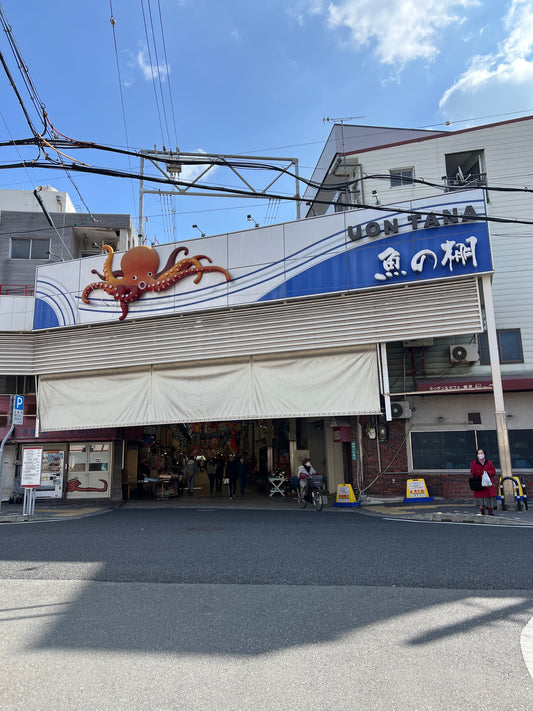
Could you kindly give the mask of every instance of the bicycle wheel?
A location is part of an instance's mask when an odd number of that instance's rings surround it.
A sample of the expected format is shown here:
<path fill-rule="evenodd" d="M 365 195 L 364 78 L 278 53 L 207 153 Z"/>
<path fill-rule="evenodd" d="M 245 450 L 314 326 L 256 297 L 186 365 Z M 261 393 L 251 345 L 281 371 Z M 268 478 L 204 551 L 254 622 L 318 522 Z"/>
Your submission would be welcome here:
<path fill-rule="evenodd" d="M 312 494 L 313 504 L 316 510 L 318 511 L 322 510 L 323 506 L 322 491 L 318 489 L 313 489 Z"/>
<path fill-rule="evenodd" d="M 298 486 L 297 495 L 298 499 L 298 503 L 301 508 L 305 508 L 307 504 L 307 502 L 305 499 L 306 487 L 304 488 Z"/>

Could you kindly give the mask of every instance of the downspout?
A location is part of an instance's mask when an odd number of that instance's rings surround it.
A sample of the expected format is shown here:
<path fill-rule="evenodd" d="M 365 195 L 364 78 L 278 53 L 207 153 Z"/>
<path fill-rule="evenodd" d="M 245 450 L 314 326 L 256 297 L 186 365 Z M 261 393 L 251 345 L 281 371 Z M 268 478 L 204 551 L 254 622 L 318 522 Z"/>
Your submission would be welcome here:
<path fill-rule="evenodd" d="M 0 448 L 0 510 L 1 508 L 1 492 L 2 480 L 3 460 L 4 448 L 5 444 L 10 437 L 13 432 L 14 428 L 14 424 L 11 424 L 10 428 L 8 432 L 3 439 Z"/>

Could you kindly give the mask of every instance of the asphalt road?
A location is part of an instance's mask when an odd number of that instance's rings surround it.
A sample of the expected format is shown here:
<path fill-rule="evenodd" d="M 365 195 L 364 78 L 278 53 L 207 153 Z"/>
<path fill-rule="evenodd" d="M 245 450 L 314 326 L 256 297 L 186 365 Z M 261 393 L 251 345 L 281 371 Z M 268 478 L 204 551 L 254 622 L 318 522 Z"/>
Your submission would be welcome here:
<path fill-rule="evenodd" d="M 350 511 L 118 510 L 101 516 L 47 524 L 3 525 L 0 531 L 0 709 L 197 710 L 226 709 L 388 709 L 412 711 L 438 709 L 533 709 L 533 684 L 521 647 L 532 612 L 533 529 L 524 529 L 384 520 Z"/>

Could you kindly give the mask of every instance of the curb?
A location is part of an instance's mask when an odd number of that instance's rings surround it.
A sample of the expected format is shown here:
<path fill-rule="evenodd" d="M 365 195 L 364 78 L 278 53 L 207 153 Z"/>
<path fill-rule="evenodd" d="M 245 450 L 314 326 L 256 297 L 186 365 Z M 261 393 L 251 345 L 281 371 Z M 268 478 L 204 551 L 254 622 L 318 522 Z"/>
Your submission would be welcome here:
<path fill-rule="evenodd" d="M 0 515 L 0 525 L 6 523 L 20 523 L 24 522 L 31 523 L 51 522 L 75 520 L 82 518 L 101 515 L 109 512 L 121 507 L 124 502 L 117 502 L 116 504 L 103 507 L 97 511 L 92 510 L 88 513 L 81 510 L 70 515 L 65 515 L 66 509 L 58 508 L 58 513 L 44 516 L 23 514 L 19 513 Z"/>

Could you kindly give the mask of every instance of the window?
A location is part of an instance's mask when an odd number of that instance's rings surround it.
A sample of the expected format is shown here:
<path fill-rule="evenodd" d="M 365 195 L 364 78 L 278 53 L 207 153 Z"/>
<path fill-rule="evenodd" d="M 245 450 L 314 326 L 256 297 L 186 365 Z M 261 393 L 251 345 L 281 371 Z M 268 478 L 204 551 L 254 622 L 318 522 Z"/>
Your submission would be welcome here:
<path fill-rule="evenodd" d="M 475 439 L 473 431 L 447 431 L 443 432 L 411 432 L 411 438 L 413 465 L 413 469 L 440 469 L 448 469 L 452 470 L 469 468 L 475 452 Z"/>
<path fill-rule="evenodd" d="M 477 187 L 486 185 L 486 173 L 483 172 L 484 156 L 484 150 L 473 150 L 459 153 L 445 155 L 446 174 L 443 178 L 449 190 L 458 189 L 468 187 Z"/>
<path fill-rule="evenodd" d="M 412 181 L 414 176 L 414 168 L 406 168 L 404 169 L 398 169 L 390 170 L 390 187 L 392 188 L 401 186 L 406 185 L 412 185 Z"/>
<path fill-rule="evenodd" d="M 414 470 L 439 470 L 446 469 L 455 470 L 459 469 L 468 470 L 478 448 L 483 448 L 496 468 L 500 467 L 497 439 L 497 434 L 495 430 L 477 430 L 467 432 L 457 431 L 435 432 L 411 432 L 411 439 L 413 466 Z M 533 430 L 509 430 L 509 445 L 513 469 L 533 468 Z"/>
<path fill-rule="evenodd" d="M 497 331 L 498 346 L 500 363 L 520 363 L 524 361 L 523 354 L 520 329 L 502 329 Z M 488 343 L 488 334 L 485 332 L 478 335 L 478 342 L 480 358 L 480 364 L 488 365 L 490 361 Z"/>
<path fill-rule="evenodd" d="M 50 241 L 49 239 L 24 238 L 11 238 L 11 259 L 49 259 Z"/>

